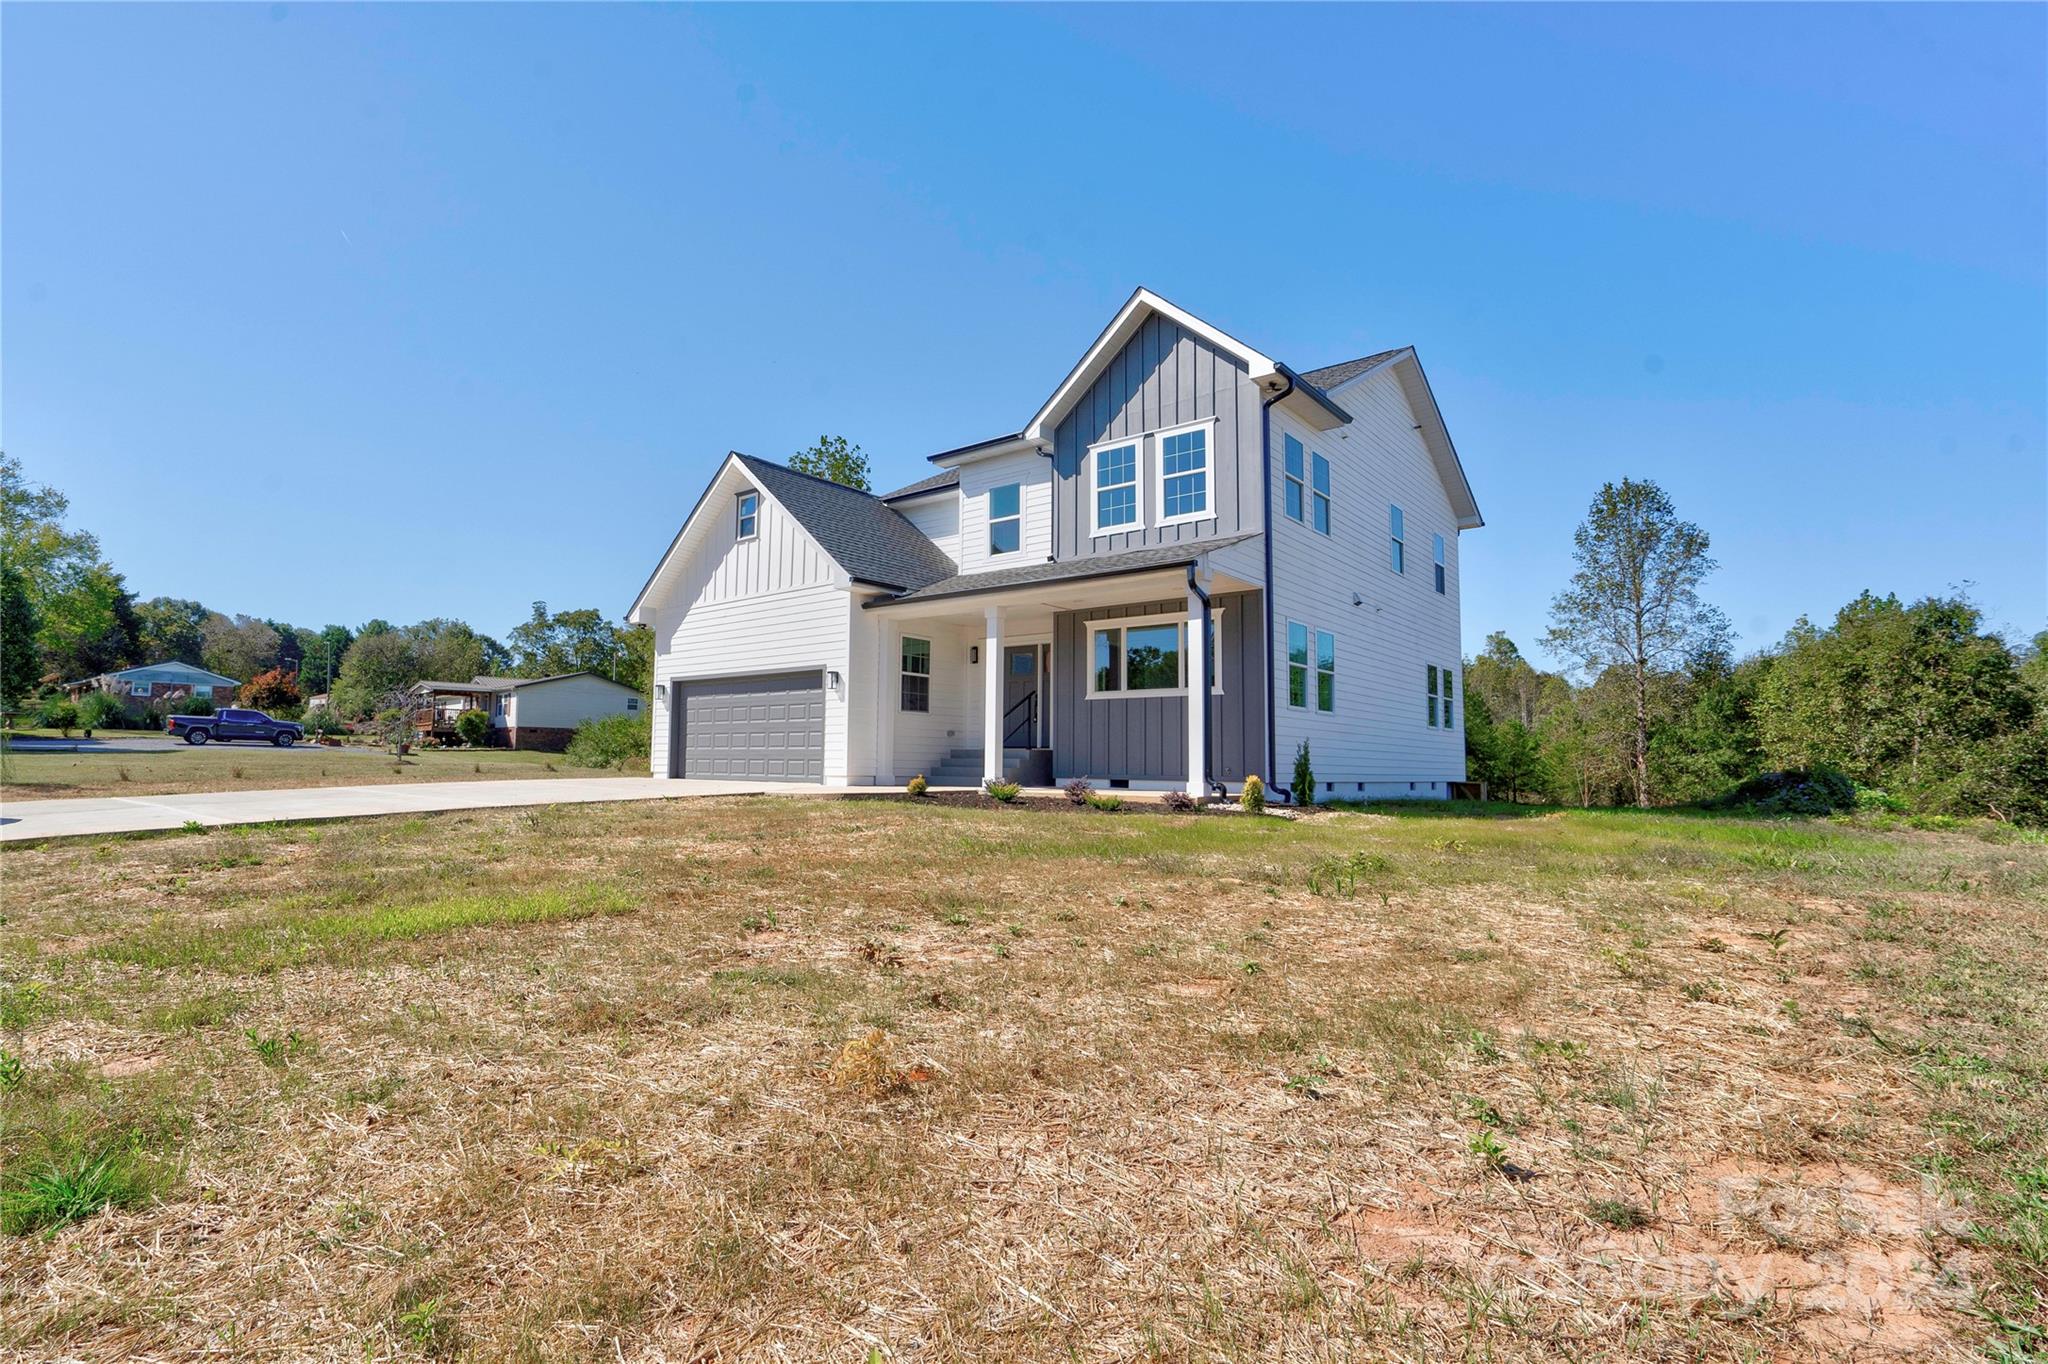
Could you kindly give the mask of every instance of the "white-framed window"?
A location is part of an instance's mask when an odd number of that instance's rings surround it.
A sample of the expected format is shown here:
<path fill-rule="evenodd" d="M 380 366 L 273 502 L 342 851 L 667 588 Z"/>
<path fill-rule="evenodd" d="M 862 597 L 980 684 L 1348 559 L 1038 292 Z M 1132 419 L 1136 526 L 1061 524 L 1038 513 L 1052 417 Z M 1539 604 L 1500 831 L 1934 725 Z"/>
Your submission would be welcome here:
<path fill-rule="evenodd" d="M 1290 518 L 1299 522 L 1304 520 L 1306 503 L 1306 452 L 1300 442 L 1291 435 L 1285 435 L 1284 440 L 1284 512 Z"/>
<path fill-rule="evenodd" d="M 759 509 L 759 493 L 751 490 L 738 494 L 736 501 L 736 540 L 754 539 L 758 533 Z"/>
<path fill-rule="evenodd" d="M 1288 671 L 1288 706 L 1295 708 L 1306 708 L 1308 702 L 1310 630 L 1305 624 L 1290 621 L 1287 625 Z"/>
<path fill-rule="evenodd" d="M 1315 650 L 1314 659 L 1316 683 L 1316 710 L 1327 713 L 1335 711 L 1336 664 L 1334 634 L 1317 629 L 1314 633 Z"/>
<path fill-rule="evenodd" d="M 197 697 L 210 698 L 213 690 L 211 684 L 200 684 L 192 686 L 191 695 Z"/>
<path fill-rule="evenodd" d="M 146 681 L 133 681 L 130 685 L 130 697 L 149 697 L 151 690 L 151 684 Z"/>
<path fill-rule="evenodd" d="M 1445 667 L 1440 670 L 1442 726 L 1447 729 L 1454 727 L 1453 676 L 1454 670 L 1449 667 Z"/>
<path fill-rule="evenodd" d="M 1434 586 L 1437 593 L 1443 595 L 1446 591 L 1446 541 L 1440 533 L 1433 536 L 1433 552 Z"/>
<path fill-rule="evenodd" d="M 1318 532 L 1328 536 L 1331 532 L 1331 518 L 1332 506 L 1330 465 L 1327 459 L 1320 454 L 1311 452 L 1311 525 Z"/>
<path fill-rule="evenodd" d="M 929 712 L 930 706 L 931 646 L 929 640 L 905 636 L 901 641 L 900 665 L 901 671 L 900 709 L 907 712 Z"/>
<path fill-rule="evenodd" d="M 1021 484 L 1011 483 L 992 487 L 989 491 L 989 551 L 992 555 L 1016 552 L 1021 549 Z"/>
<path fill-rule="evenodd" d="M 1156 434 L 1159 470 L 1159 525 L 1165 525 L 1211 518 L 1210 480 L 1213 421 L 1206 421 L 1163 430 Z"/>
<path fill-rule="evenodd" d="M 1185 645 L 1187 621 L 1179 616 L 1158 616 L 1089 622 L 1089 667 L 1087 697 L 1094 698 L 1165 696 L 1186 693 Z M 1212 613 L 1209 654 L 1210 691 L 1215 695 L 1223 690 L 1217 665 L 1222 631 L 1221 607 Z"/>
<path fill-rule="evenodd" d="M 1427 709 L 1427 722 L 1430 727 L 1437 727 L 1439 723 L 1439 671 L 1435 664 L 1426 665 Z"/>
<path fill-rule="evenodd" d="M 1138 529 L 1143 525 L 1140 491 L 1141 439 L 1129 439 L 1091 447 L 1089 457 L 1092 470 L 1093 534 L 1098 536 Z"/>
<path fill-rule="evenodd" d="M 1390 505 L 1390 545 L 1391 566 L 1394 572 L 1401 574 L 1405 573 L 1405 530 L 1403 509 L 1397 505 Z"/>
<path fill-rule="evenodd" d="M 1300 622 L 1288 621 L 1287 625 L 1288 673 L 1288 706 L 1298 709 L 1308 709 L 1312 703 L 1316 710 L 1327 713 L 1335 711 L 1336 650 L 1333 633 L 1317 629 Z"/>

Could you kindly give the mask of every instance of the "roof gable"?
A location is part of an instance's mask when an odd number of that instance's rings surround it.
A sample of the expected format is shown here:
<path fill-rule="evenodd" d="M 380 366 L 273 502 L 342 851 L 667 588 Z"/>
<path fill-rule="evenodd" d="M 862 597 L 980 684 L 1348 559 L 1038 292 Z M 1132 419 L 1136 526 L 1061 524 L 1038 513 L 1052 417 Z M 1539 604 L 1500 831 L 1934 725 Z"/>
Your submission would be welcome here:
<path fill-rule="evenodd" d="M 1317 375 L 1327 377 L 1327 387 L 1335 392 L 1382 371 L 1389 371 L 1406 400 L 1461 529 L 1476 529 L 1485 523 L 1439 407 L 1413 347 L 1404 347 L 1306 373 L 1303 377 L 1318 383 Z"/>
<path fill-rule="evenodd" d="M 174 660 L 139 666 L 112 673 L 106 676 L 126 681 L 147 681 L 171 683 L 198 683 L 233 686 L 240 686 L 238 680 L 180 661 Z"/>

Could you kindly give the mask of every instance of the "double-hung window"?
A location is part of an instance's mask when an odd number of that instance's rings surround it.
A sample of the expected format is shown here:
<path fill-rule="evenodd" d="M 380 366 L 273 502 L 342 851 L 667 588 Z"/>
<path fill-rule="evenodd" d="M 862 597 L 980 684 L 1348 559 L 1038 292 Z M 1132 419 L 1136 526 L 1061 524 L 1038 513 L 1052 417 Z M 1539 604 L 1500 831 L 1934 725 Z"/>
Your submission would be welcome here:
<path fill-rule="evenodd" d="M 1093 697 L 1171 695 L 1186 691 L 1186 621 L 1171 616 L 1094 623 L 1090 625 L 1088 696 Z M 1223 631 L 1220 610 L 1212 616 L 1208 657 L 1209 682 L 1212 693 L 1222 691 L 1217 641 Z"/>
<path fill-rule="evenodd" d="M 1427 722 L 1430 727 L 1437 727 L 1439 723 L 1439 669 L 1434 665 L 1426 665 L 1427 709 Z"/>
<path fill-rule="evenodd" d="M 1211 517 L 1209 490 L 1210 478 L 1210 424 L 1206 422 L 1194 426 L 1163 431 L 1157 436 L 1160 485 L 1160 525 Z"/>
<path fill-rule="evenodd" d="M 1094 510 L 1094 535 L 1106 535 L 1139 528 L 1141 521 L 1139 501 L 1139 441 L 1133 440 L 1099 447 L 1092 451 Z"/>
<path fill-rule="evenodd" d="M 743 540 L 754 538 L 758 534 L 759 492 L 749 491 L 739 494 L 736 500 L 736 539 Z"/>
<path fill-rule="evenodd" d="M 1446 543 L 1442 534 L 1435 534 L 1433 538 L 1434 587 L 1437 594 L 1444 594 L 1446 590 Z"/>
<path fill-rule="evenodd" d="M 1287 627 L 1288 651 L 1288 704 L 1295 708 L 1309 708 L 1312 689 L 1315 710 L 1328 713 L 1335 710 L 1335 642 L 1333 633 L 1290 621 Z"/>
<path fill-rule="evenodd" d="M 1317 532 L 1327 535 L 1331 533 L 1331 518 L 1332 504 L 1330 466 L 1328 460 L 1318 453 L 1312 453 L 1312 518 L 1311 523 Z"/>
<path fill-rule="evenodd" d="M 1016 552 L 1021 548 L 1021 484 L 1011 483 L 991 488 L 989 492 L 989 551 L 992 555 Z"/>
<path fill-rule="evenodd" d="M 908 712 L 929 712 L 930 706 L 931 645 L 928 640 L 905 636 L 901 641 L 901 710 Z"/>
<path fill-rule="evenodd" d="M 1303 521 L 1305 516 L 1306 490 L 1305 449 L 1291 434 L 1284 437 L 1284 514 L 1298 522 Z"/>
<path fill-rule="evenodd" d="M 1453 668 L 1445 667 L 1440 672 L 1442 715 L 1442 726 L 1447 729 L 1452 728 L 1454 724 L 1453 681 Z"/>
<path fill-rule="evenodd" d="M 1398 574 L 1405 573 L 1405 532 L 1403 511 L 1398 505 L 1390 506 L 1391 568 Z"/>

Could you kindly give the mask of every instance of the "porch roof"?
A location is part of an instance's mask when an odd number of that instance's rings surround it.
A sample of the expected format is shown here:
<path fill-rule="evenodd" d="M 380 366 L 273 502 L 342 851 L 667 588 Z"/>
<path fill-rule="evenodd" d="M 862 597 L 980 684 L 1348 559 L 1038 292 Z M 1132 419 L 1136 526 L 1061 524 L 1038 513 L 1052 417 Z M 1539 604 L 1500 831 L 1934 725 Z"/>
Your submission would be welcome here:
<path fill-rule="evenodd" d="M 1253 538 L 1257 531 L 1235 536 L 1084 558 L 1041 563 L 972 574 L 958 574 L 906 593 L 871 599 L 863 604 L 866 608 L 999 591 L 1038 584 L 1109 577 L 1193 563 L 1209 552 Z"/>

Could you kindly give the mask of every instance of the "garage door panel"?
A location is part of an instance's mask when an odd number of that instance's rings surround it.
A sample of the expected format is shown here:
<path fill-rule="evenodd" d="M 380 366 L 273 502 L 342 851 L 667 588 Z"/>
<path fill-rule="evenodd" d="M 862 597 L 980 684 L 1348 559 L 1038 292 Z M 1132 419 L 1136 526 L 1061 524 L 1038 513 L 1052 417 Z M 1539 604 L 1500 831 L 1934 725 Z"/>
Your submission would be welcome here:
<path fill-rule="evenodd" d="M 683 726 L 681 774 L 686 777 L 800 781 L 823 780 L 824 732 L 824 696 L 817 672 L 763 677 L 711 679 L 681 683 L 678 711 Z"/>

